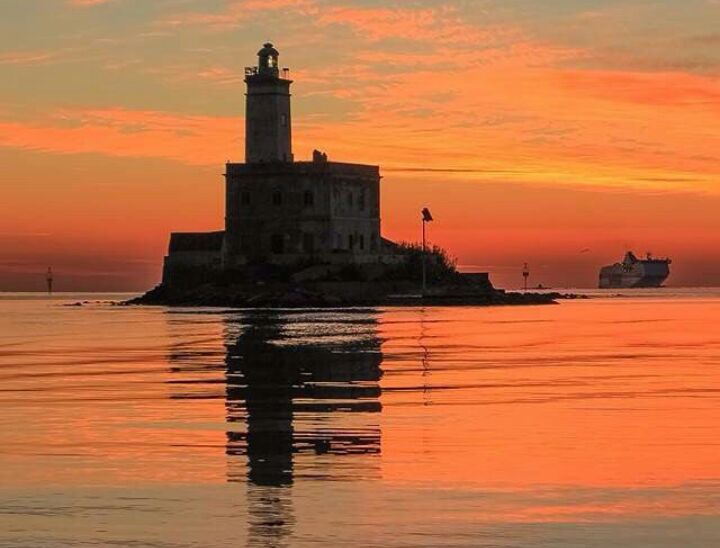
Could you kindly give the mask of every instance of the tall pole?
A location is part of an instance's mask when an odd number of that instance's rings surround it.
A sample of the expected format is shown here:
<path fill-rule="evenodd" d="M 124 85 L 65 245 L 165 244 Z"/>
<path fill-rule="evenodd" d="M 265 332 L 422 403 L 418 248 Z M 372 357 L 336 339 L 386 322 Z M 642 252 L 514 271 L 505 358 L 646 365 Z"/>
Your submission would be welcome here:
<path fill-rule="evenodd" d="M 48 294 L 51 295 L 53 291 L 53 275 L 51 267 L 48 267 L 47 276 L 46 274 L 47 288 Z"/>
<path fill-rule="evenodd" d="M 423 208 L 422 212 L 422 295 L 425 296 L 427 287 L 427 268 L 426 264 L 427 260 L 426 222 L 433 221 L 433 217 L 428 208 Z"/>
<path fill-rule="evenodd" d="M 427 275 L 426 274 L 426 221 L 423 216 L 422 223 L 422 295 L 425 296 L 426 292 Z"/>

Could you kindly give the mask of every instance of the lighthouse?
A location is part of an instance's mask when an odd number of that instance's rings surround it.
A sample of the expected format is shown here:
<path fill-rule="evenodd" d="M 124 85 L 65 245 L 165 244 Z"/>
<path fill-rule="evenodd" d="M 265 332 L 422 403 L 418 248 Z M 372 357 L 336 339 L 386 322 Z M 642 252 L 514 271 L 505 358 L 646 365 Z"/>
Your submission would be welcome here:
<path fill-rule="evenodd" d="M 381 236 L 380 203 L 380 166 L 333 161 L 321 150 L 314 150 L 311 158 L 295 160 L 292 147 L 290 78 L 287 69 L 280 69 L 278 49 L 268 42 L 257 52 L 257 65 L 245 68 L 246 100 L 245 161 L 225 163 L 225 230 L 213 232 L 180 232 L 172 233 L 163 273 L 163 284 L 191 285 L 216 280 L 246 280 L 270 265 L 278 272 L 315 265 L 378 264 L 388 244 Z"/>
<path fill-rule="evenodd" d="M 245 82 L 247 86 L 246 105 L 246 147 L 245 156 L 247 164 L 278 162 L 292 162 L 291 102 L 290 89 L 292 81 L 287 78 L 288 70 L 283 68 L 282 74 L 279 68 L 279 51 L 270 43 L 266 43 L 258 53 L 258 65 L 245 68 Z"/>

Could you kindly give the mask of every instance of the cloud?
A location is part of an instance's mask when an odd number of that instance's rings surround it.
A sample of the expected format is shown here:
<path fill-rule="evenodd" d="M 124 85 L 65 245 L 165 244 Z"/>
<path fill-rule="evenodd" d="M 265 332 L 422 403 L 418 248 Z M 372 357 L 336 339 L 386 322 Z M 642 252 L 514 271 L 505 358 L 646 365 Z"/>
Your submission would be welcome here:
<path fill-rule="evenodd" d="M 227 3 L 223 9 L 215 11 L 195 11 L 181 12 L 160 20 L 159 24 L 163 26 L 202 26 L 217 30 L 226 30 L 246 22 L 259 15 L 270 14 L 280 11 L 291 18 L 304 17 L 308 27 L 347 27 L 360 39 L 371 42 L 391 38 L 462 45 L 467 47 L 487 42 L 488 38 L 495 37 L 508 27 L 477 26 L 465 23 L 461 14 L 454 7 L 446 6 L 424 8 L 420 7 L 366 7 L 346 5 L 335 6 L 313 0 L 235 0 Z"/>
<path fill-rule="evenodd" d="M 10 51 L 8 52 L 0 53 L 0 65 L 27 65 L 43 63 L 52 59 L 58 55 L 54 52 L 46 51 Z"/>
<path fill-rule="evenodd" d="M 720 110 L 720 78 L 696 75 L 680 72 L 661 72 L 651 73 L 620 71 L 578 70 L 566 70 L 556 72 L 561 84 L 576 91 L 607 99 L 648 105 L 704 107 L 713 110 Z"/>
<path fill-rule="evenodd" d="M 316 8 L 314 0 L 239 0 L 229 2 L 223 10 L 210 12 L 204 11 L 195 11 L 181 12 L 164 18 L 159 21 L 160 26 L 182 27 L 187 26 L 206 26 L 218 30 L 228 29 L 236 26 L 258 12 L 272 12 L 282 10 L 299 10 Z"/>
<path fill-rule="evenodd" d="M 350 27 L 365 38 L 372 41 L 390 37 L 414 40 L 438 40 L 444 43 L 472 43 L 478 41 L 480 34 L 478 28 L 465 25 L 450 7 L 417 9 L 407 8 L 380 8 L 334 7 L 323 11 L 319 14 L 318 21 L 320 25 L 338 24 Z"/>
<path fill-rule="evenodd" d="M 0 232 L 0 238 L 16 239 L 23 238 L 44 238 L 52 236 L 52 234 L 48 232 L 16 232 L 6 233 Z M 9 263 L 2 263 L 6 265 Z"/>
<path fill-rule="evenodd" d="M 700 44 L 704 46 L 720 46 L 720 33 L 710 33 L 701 35 L 693 36 L 690 41 Z"/>
<path fill-rule="evenodd" d="M 170 159 L 193 165 L 220 165 L 235 154 L 235 149 L 239 152 L 242 121 L 236 118 L 182 115 L 156 111 L 144 111 L 119 108 L 105 109 L 66 109 L 53 112 L 50 116 L 42 120 L 18 122 L 0 122 L 0 146 L 62 154 L 96 153 L 110 156 L 149 157 Z"/>
<path fill-rule="evenodd" d="M 159 105 L 152 93 L 167 92 L 169 83 L 177 97 L 196 95 L 213 83 L 212 100 L 228 95 L 208 111 L 236 108 L 244 79 L 236 56 L 237 46 L 225 35 L 208 37 L 206 30 L 226 30 L 241 23 L 251 36 L 270 20 L 295 44 L 291 51 L 304 60 L 293 72 L 295 104 L 303 115 L 295 119 L 297 158 L 313 148 L 331 145 L 330 157 L 381 163 L 390 169 L 498 180 L 510 173 L 534 182 L 584 182 L 589 185 L 705 185 L 718 171 L 712 159 L 718 141 L 706 119 L 709 111 L 716 112 L 720 97 L 717 78 L 678 71 L 616 70 L 578 67 L 583 62 L 598 59 L 584 47 L 541 39 L 537 33 L 510 21 L 470 18 L 459 4 L 398 3 L 391 7 L 309 0 L 239 0 L 214 3 L 220 8 L 181 12 L 165 17 L 162 24 L 192 27 L 182 34 L 183 55 L 144 47 L 130 57 L 102 61 L 115 77 L 138 64 L 145 80 L 163 85 L 144 93 Z M 189 164 L 216 165 L 230 158 L 241 160 L 242 126 L 241 118 L 178 114 L 153 110 L 78 108 L 52 111 L 47 118 L 1 123 L 0 141 L 4 146 L 62 153 L 89 152 L 108 155 L 169 158 Z M 175 101 L 172 108 L 203 109 L 202 101 Z M 6 55 L 6 62 L 33 62 L 34 55 Z M 170 41 L 179 33 L 172 29 L 162 29 Z M 312 44 L 297 43 L 312 34 Z M 327 51 L 327 56 L 312 55 L 316 50 Z"/>
<path fill-rule="evenodd" d="M 109 3 L 115 0 L 68 0 L 68 4 L 75 7 L 89 7 Z"/>

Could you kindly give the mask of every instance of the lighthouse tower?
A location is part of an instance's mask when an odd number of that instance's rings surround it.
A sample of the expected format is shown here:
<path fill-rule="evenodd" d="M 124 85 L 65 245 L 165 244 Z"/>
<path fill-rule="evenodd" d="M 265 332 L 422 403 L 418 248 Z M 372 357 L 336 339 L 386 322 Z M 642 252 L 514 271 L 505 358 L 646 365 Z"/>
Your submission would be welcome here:
<path fill-rule="evenodd" d="M 316 149 L 311 158 L 295 161 L 292 150 L 291 127 L 290 80 L 286 69 L 279 69 L 279 53 L 269 42 L 259 50 L 257 66 L 245 68 L 245 81 L 247 88 L 246 119 L 246 155 L 243 163 L 228 162 L 225 167 L 225 230 L 205 233 L 185 232 L 172 234 L 163 275 L 163 284 L 193 285 L 221 279 L 226 281 L 255 279 L 255 272 L 269 272 L 281 278 L 295 267 L 304 268 L 313 264 L 366 264 L 379 262 L 387 246 L 381 235 L 380 204 L 380 171 L 378 166 L 333 161 Z M 270 265 L 283 268 L 265 270 Z"/>
<path fill-rule="evenodd" d="M 245 161 L 249 164 L 293 161 L 291 130 L 290 80 L 286 78 L 287 68 L 281 74 L 278 63 L 279 53 L 271 43 L 266 43 L 258 53 L 258 65 L 254 67 L 247 67 L 245 71 L 247 88 L 246 111 L 246 146 Z"/>

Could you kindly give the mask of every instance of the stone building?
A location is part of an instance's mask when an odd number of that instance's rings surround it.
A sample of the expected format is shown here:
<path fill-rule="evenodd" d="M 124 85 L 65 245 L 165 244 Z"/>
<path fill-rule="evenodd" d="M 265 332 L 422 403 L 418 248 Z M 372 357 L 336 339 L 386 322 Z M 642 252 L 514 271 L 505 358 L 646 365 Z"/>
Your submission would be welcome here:
<path fill-rule="evenodd" d="M 268 42 L 258 53 L 258 66 L 245 68 L 247 90 L 246 107 L 245 163 L 227 163 L 226 168 L 226 215 L 224 233 L 172 233 L 169 253 L 165 260 L 164 281 L 168 281 L 176 274 L 186 270 L 230 271 L 254 264 L 288 265 L 310 263 L 373 263 L 382 259 L 384 244 L 381 237 L 380 214 L 380 175 L 378 166 L 334 162 L 328 160 L 327 155 L 316 150 L 311 160 L 295 162 L 292 149 L 291 83 L 288 70 L 279 68 L 279 52 Z"/>

